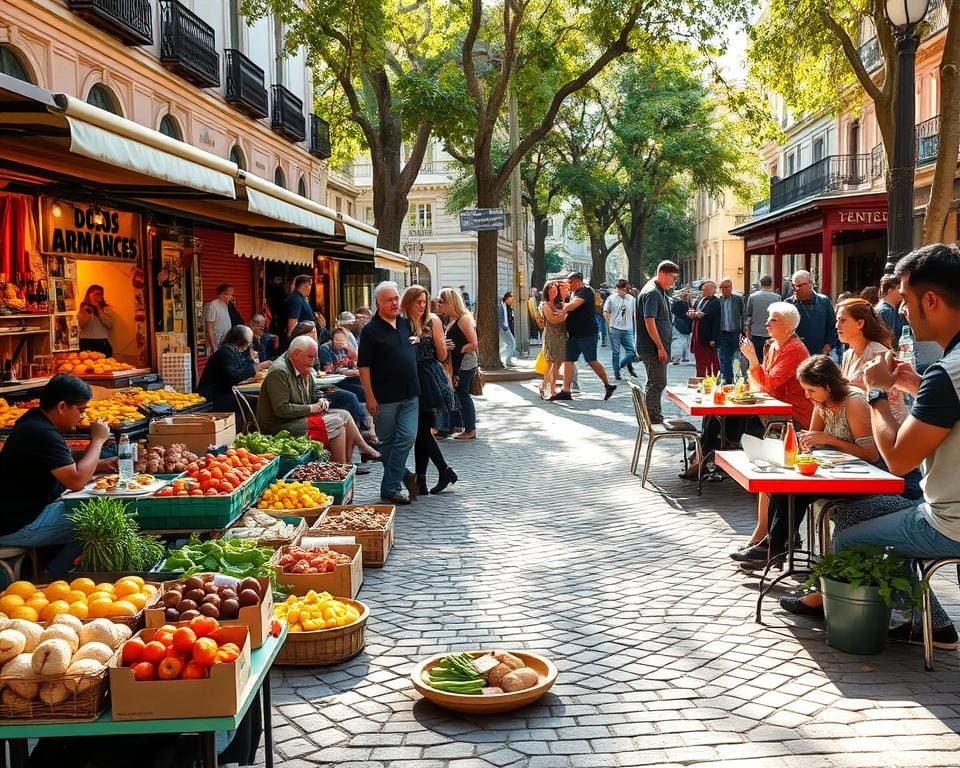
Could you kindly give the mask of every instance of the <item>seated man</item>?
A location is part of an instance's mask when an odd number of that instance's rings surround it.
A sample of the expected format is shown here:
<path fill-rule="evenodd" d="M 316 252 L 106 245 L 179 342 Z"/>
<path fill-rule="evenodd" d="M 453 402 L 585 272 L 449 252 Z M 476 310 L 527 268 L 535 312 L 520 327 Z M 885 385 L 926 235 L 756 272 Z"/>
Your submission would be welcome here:
<path fill-rule="evenodd" d="M 6 489 L 20 489 L 7 494 L 0 519 L 0 546 L 35 548 L 56 545 L 64 547 L 46 567 L 50 573 L 59 576 L 69 571 L 80 548 L 74 542 L 72 526 L 66 518 L 64 503 L 58 500 L 65 490 L 77 491 L 82 489 L 98 471 L 115 471 L 116 459 L 100 461 L 101 450 L 111 434 L 106 421 L 98 420 L 90 425 L 91 442 L 80 459 L 76 462 L 62 435 L 76 429 L 92 396 L 91 388 L 82 380 L 72 375 L 55 375 L 44 387 L 40 394 L 38 407 L 31 409 L 16 422 L 0 454 L 0 481 Z"/>
<path fill-rule="evenodd" d="M 255 363 L 251 353 L 253 340 L 256 336 L 248 326 L 238 325 L 231 328 L 224 337 L 219 348 L 208 359 L 201 374 L 196 391 L 213 404 L 213 410 L 219 412 L 238 412 L 236 400 L 233 394 L 233 387 L 254 376 L 256 371 L 270 366 L 271 362 Z"/>
<path fill-rule="evenodd" d="M 274 360 L 279 355 L 279 338 L 266 330 L 266 318 L 261 314 L 256 314 L 251 318 L 250 325 L 254 335 L 253 344 L 253 348 L 257 355 L 258 359 L 261 363 Z"/>

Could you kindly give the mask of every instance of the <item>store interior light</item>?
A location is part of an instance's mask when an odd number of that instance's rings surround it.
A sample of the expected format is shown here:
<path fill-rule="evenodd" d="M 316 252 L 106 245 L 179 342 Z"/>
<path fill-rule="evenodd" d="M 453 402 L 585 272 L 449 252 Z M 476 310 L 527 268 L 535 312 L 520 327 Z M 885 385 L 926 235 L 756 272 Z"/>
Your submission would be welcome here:
<path fill-rule="evenodd" d="M 62 216 L 62 209 L 58 201 L 54 201 L 54 202 L 51 208 L 51 212 L 54 218 L 59 218 Z"/>
<path fill-rule="evenodd" d="M 156 229 L 155 221 L 153 215 L 149 214 L 147 218 L 147 222 L 146 227 L 147 233 L 151 235 L 155 233 Z"/>
<path fill-rule="evenodd" d="M 94 205 L 94 211 L 92 219 L 94 226 L 101 226 L 105 223 L 105 219 L 104 215 L 99 206 Z"/>
<path fill-rule="evenodd" d="M 901 31 L 909 29 L 922 21 L 928 12 L 929 0 L 886 0 L 886 12 L 887 18 L 891 25 Z"/>

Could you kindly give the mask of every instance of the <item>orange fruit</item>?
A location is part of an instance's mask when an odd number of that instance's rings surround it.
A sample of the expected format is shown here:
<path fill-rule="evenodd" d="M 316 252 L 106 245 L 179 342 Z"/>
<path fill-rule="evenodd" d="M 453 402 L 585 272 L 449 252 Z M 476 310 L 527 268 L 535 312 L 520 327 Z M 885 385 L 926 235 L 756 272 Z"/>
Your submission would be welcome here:
<path fill-rule="evenodd" d="M 11 594 L 0 597 L 0 610 L 8 615 L 16 608 L 24 606 L 25 602 L 24 598 L 18 595 Z"/>
<path fill-rule="evenodd" d="M 100 592 L 105 592 L 110 594 L 114 594 L 114 586 L 112 583 L 108 583 L 104 582 L 95 585 L 95 591 Z"/>
<path fill-rule="evenodd" d="M 114 604 L 112 600 L 100 598 L 101 599 L 91 600 L 88 604 L 88 618 L 103 618 L 109 616 Z"/>
<path fill-rule="evenodd" d="M 106 592 L 98 590 L 89 594 L 87 597 L 88 604 L 95 600 L 106 600 L 113 603 L 114 597 L 113 592 Z"/>
<path fill-rule="evenodd" d="M 33 583 L 23 580 L 19 580 L 10 584 L 3 593 L 4 596 L 9 595 L 16 595 L 26 599 L 30 597 L 37 589 Z"/>
<path fill-rule="evenodd" d="M 48 604 L 40 613 L 40 619 L 44 621 L 49 621 L 58 615 L 69 612 L 69 603 L 63 600 L 57 600 Z"/>
<path fill-rule="evenodd" d="M 42 591 L 49 601 L 55 601 L 64 599 L 71 590 L 68 582 L 61 580 L 50 583 Z"/>
<path fill-rule="evenodd" d="M 25 605 L 35 610 L 38 614 L 50 603 L 42 593 L 38 593 L 26 600 Z"/>
<path fill-rule="evenodd" d="M 86 593 L 80 590 L 72 590 L 65 596 L 64 600 L 70 604 L 77 602 L 87 602 L 87 597 Z"/>
<path fill-rule="evenodd" d="M 132 594 L 139 593 L 141 585 L 131 579 L 124 578 L 117 581 L 114 585 L 114 594 L 120 599 Z"/>
<path fill-rule="evenodd" d="M 35 622 L 39 620 L 39 615 L 36 610 L 26 605 L 25 605 L 14 608 L 9 614 L 9 618 L 14 619 L 24 619 L 28 621 Z"/>
<path fill-rule="evenodd" d="M 111 617 L 130 617 L 135 616 L 138 610 L 132 603 L 124 600 L 120 600 L 111 604 L 111 606 L 107 615 Z"/>
<path fill-rule="evenodd" d="M 85 577 L 81 577 L 73 580 L 70 584 L 71 590 L 80 590 L 86 595 L 91 594 L 95 589 L 95 582 L 91 579 Z"/>
<path fill-rule="evenodd" d="M 138 611 L 143 609 L 148 599 L 148 596 L 138 592 L 127 596 L 121 602 L 126 602 L 132 604 Z"/>
<path fill-rule="evenodd" d="M 89 609 L 87 603 L 79 601 L 70 604 L 68 611 L 68 613 L 82 620 L 88 619 Z"/>

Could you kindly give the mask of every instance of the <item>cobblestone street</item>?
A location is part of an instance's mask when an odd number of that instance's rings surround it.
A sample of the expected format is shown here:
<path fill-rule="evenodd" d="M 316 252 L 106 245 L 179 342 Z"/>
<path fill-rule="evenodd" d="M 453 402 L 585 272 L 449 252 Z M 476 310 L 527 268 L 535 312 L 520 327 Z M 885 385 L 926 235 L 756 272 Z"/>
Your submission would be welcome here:
<path fill-rule="evenodd" d="M 398 509 L 396 545 L 383 569 L 366 569 L 359 598 L 370 606 L 366 651 L 345 664 L 319 669 L 287 668 L 274 672 L 275 736 L 278 764 L 290 768 L 330 764 L 346 768 L 430 768 L 612 766 L 751 766 L 760 767 L 957 766 L 960 762 L 960 666 L 956 653 L 937 651 L 934 673 L 924 672 L 920 647 L 891 645 L 880 657 L 855 657 L 827 648 L 820 623 L 789 617 L 765 602 L 766 627 L 753 623 L 757 580 L 738 573 L 727 555 L 753 527 L 754 500 L 731 481 L 704 484 L 703 494 L 676 476 L 683 463 L 678 442 L 659 443 L 648 489 L 628 472 L 636 426 L 625 381 L 610 401 L 603 403 L 596 377 L 581 369 L 582 394 L 571 403 L 549 404 L 538 400 L 535 381 L 492 385 L 479 401 L 479 440 L 440 444 L 461 479 L 450 491 Z M 433 707 L 412 690 L 407 676 L 417 661 L 437 652 L 480 647 L 523 647 L 549 655 L 561 672 L 555 688 L 535 705 L 508 715 L 470 718 Z M 957 590 L 945 568 L 938 586 L 949 612 L 960 619 Z M 377 502 L 378 474 L 360 478 L 356 501 Z M 670 366 L 671 380 L 685 380 L 693 366 Z"/>

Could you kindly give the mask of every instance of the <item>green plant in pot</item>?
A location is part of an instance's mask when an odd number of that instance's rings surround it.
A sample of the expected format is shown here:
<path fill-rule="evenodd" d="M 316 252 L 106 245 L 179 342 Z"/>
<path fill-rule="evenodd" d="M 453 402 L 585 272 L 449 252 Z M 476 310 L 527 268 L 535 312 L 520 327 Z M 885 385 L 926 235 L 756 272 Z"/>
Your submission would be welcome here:
<path fill-rule="evenodd" d="M 816 585 L 823 596 L 827 642 L 832 647 L 852 654 L 875 654 L 882 651 L 886 643 L 895 592 L 899 593 L 900 605 L 903 609 L 919 606 L 919 591 L 917 585 L 910 579 L 905 559 L 889 549 L 873 545 L 855 545 L 840 551 L 824 555 L 815 565 L 804 586 L 809 589 Z"/>

